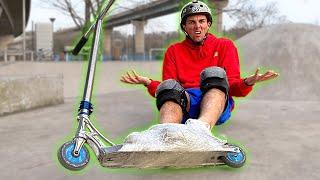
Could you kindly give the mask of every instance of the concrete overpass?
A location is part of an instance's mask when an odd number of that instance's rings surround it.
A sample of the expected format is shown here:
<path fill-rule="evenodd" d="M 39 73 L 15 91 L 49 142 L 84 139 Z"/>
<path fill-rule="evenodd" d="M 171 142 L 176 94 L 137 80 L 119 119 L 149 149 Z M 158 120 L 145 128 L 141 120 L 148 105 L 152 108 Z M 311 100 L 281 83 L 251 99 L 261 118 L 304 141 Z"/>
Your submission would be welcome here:
<path fill-rule="evenodd" d="M 15 37 L 19 36 L 23 31 L 23 12 L 22 1 L 24 0 L 0 0 L 0 49 L 2 48 Z M 30 12 L 30 5 L 31 1 L 29 0 L 25 0 L 25 5 L 26 5 L 25 9 L 26 17 L 26 24 L 27 24 Z"/>
<path fill-rule="evenodd" d="M 105 39 L 106 37 L 104 46 L 106 54 L 111 55 L 111 51 L 112 45 L 111 38 L 110 34 L 111 34 L 114 27 L 128 24 L 132 23 L 135 27 L 135 53 L 139 56 L 144 55 L 145 50 L 144 43 L 144 26 L 148 19 L 154 18 L 173 13 L 179 11 L 183 5 L 180 0 L 160 0 L 156 1 L 153 1 L 147 4 L 142 5 L 133 9 L 126 11 L 107 17 L 105 27 L 105 34 L 106 32 Z M 210 0 L 214 5 L 215 9 L 214 11 L 216 15 L 216 19 L 215 23 L 213 27 L 216 27 L 217 32 L 221 32 L 222 28 L 222 8 L 228 5 L 228 0 Z"/>
<path fill-rule="evenodd" d="M 152 1 L 151 3 L 145 4 L 133 9 L 107 17 L 107 27 L 110 28 L 127 24 L 130 24 L 133 20 L 140 21 L 157 17 L 165 15 L 176 12 L 179 10 L 179 0 L 159 0 L 157 1 Z"/>

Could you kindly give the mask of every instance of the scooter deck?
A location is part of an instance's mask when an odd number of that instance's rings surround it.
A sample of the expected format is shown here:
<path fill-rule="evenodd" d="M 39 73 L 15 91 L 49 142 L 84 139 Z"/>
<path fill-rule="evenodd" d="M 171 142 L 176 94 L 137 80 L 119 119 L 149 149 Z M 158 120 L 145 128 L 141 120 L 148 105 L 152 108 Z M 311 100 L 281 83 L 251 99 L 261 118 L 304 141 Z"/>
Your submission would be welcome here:
<path fill-rule="evenodd" d="M 103 149 L 104 152 L 100 153 L 99 160 L 102 166 L 113 168 L 124 168 L 128 167 L 143 168 L 163 168 L 167 167 L 180 168 L 184 168 L 201 166 L 218 165 L 222 165 L 225 163 L 218 157 L 225 156 L 226 152 L 222 151 L 138 151 L 124 152 L 118 151 L 123 145 L 115 146 Z"/>

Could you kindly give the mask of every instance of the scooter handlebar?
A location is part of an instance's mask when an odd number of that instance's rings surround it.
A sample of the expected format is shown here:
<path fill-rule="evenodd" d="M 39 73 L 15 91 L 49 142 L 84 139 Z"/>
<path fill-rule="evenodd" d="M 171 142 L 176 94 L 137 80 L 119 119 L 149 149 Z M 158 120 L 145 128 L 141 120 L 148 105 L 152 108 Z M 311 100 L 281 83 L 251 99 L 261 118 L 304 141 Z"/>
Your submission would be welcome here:
<path fill-rule="evenodd" d="M 73 49 L 72 54 L 74 55 L 78 55 L 78 54 L 87 41 L 88 39 L 88 37 L 87 39 L 84 35 L 77 44 L 75 48 Z"/>

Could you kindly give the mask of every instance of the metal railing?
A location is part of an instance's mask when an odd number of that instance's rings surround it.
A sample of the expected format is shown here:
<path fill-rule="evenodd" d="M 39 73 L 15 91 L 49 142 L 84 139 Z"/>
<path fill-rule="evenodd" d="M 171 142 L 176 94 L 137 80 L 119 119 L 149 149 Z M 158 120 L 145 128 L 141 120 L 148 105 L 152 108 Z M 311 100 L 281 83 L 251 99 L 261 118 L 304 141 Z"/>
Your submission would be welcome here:
<path fill-rule="evenodd" d="M 24 61 L 35 61 L 33 60 L 40 61 L 49 61 L 53 60 L 53 54 L 51 50 L 39 50 L 35 52 L 36 51 L 26 50 L 25 53 L 25 59 L 23 50 L 19 50 L 13 49 L 15 50 L 9 50 L 7 49 L 3 51 L 0 51 L 0 63 L 1 61 L 5 62 Z"/>
<path fill-rule="evenodd" d="M 18 61 L 16 60 L 24 61 L 28 60 L 30 61 L 34 61 L 34 52 L 29 50 L 25 51 L 25 59 L 23 58 L 24 54 L 22 50 L 5 50 L 0 52 L 0 61 L 8 62 L 11 61 Z"/>
<path fill-rule="evenodd" d="M 52 50 L 43 50 L 41 49 L 37 51 L 36 52 L 35 56 L 37 61 L 49 61 L 53 60 L 53 54 Z"/>
<path fill-rule="evenodd" d="M 160 52 L 164 52 L 167 50 L 163 48 L 151 48 L 149 51 L 149 60 L 153 60 L 155 58 L 152 57 L 152 53 L 156 51 Z"/>

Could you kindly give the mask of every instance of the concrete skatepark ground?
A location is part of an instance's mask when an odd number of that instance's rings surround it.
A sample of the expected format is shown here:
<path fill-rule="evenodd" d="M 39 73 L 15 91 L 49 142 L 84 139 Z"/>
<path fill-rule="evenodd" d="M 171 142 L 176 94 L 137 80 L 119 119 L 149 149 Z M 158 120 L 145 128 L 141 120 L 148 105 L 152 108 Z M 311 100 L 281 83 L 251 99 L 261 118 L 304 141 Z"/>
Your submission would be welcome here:
<path fill-rule="evenodd" d="M 73 114 L 78 102 L 73 99 L 68 99 L 64 104 L 51 107 L 38 109 L 22 113 L 1 117 L 1 134 L 0 139 L 2 143 L 0 152 L 1 156 L 0 175 L 1 179 L 102 179 L 201 179 L 210 179 L 214 178 L 221 179 L 319 179 L 320 173 L 319 153 L 320 148 L 318 142 L 319 130 L 320 102 L 297 102 L 253 100 L 242 101 L 238 102 L 238 109 L 234 114 L 230 123 L 219 128 L 219 132 L 239 142 L 246 147 L 249 160 L 246 166 L 240 170 L 231 170 L 226 167 L 220 167 L 205 169 L 174 171 L 164 170 L 145 174 L 143 170 L 135 170 L 128 172 L 121 171 L 116 173 L 108 172 L 101 169 L 93 156 L 88 169 L 84 174 L 71 176 L 57 164 L 55 158 L 57 146 L 69 135 L 75 131 L 71 129 L 75 121 Z M 155 119 L 152 104 L 142 91 L 131 91 L 126 93 L 113 93 L 97 96 L 96 111 L 99 126 L 110 138 L 114 139 L 120 135 L 127 134 L 129 129 L 147 124 L 150 120 Z M 142 101 L 135 101 L 136 97 Z"/>
<path fill-rule="evenodd" d="M 291 87 L 285 76 L 274 82 L 262 87 L 247 98 L 237 100 L 237 107 L 229 123 L 219 127 L 217 131 L 240 143 L 245 147 L 249 159 L 247 165 L 243 169 L 235 170 L 225 167 L 202 168 L 179 170 L 170 170 L 166 169 L 157 171 L 132 170 L 128 171 L 107 171 L 99 166 L 95 158 L 91 157 L 90 165 L 83 173 L 71 175 L 56 164 L 56 148 L 67 139 L 64 139 L 74 133 L 73 127 L 75 120 L 74 115 L 79 103 L 76 97 L 80 86 L 78 77 L 81 66 L 68 63 L 16 63 L 0 66 L 0 76 L 11 75 L 21 72 L 25 74 L 40 73 L 63 73 L 65 78 L 65 103 L 60 105 L 36 109 L 0 117 L 1 146 L 0 151 L 1 162 L 0 167 L 0 179 L 146 179 L 320 179 L 320 173 L 320 147 L 318 138 L 320 134 L 319 129 L 320 104 L 319 97 L 310 92 L 315 98 L 304 101 L 300 99 L 295 100 L 289 95 L 279 100 L 270 97 L 258 98 L 260 93 L 264 93 L 262 89 L 266 89 L 272 94 L 271 87 Z M 95 112 L 98 125 L 105 134 L 112 139 L 128 134 L 130 129 L 138 127 L 147 127 L 151 120 L 157 119 L 153 99 L 149 98 L 143 89 L 127 88 L 118 84 L 117 80 L 121 71 L 126 70 L 133 66 L 157 74 L 159 70 L 158 63 L 139 63 L 120 62 L 116 63 L 103 63 L 101 74 L 109 74 L 101 78 L 95 99 Z M 319 86 L 318 81 L 313 81 L 303 90 L 307 91 L 309 86 L 316 92 Z M 282 91 L 274 95 L 283 93 L 287 89 L 281 88 L 274 91 Z M 303 70 L 309 73 L 308 69 Z M 116 87 L 111 90 L 112 86 Z"/>

